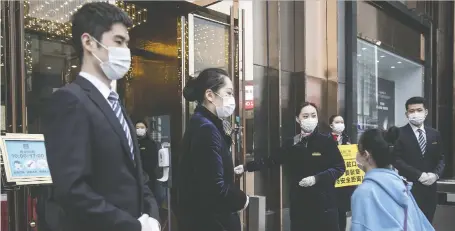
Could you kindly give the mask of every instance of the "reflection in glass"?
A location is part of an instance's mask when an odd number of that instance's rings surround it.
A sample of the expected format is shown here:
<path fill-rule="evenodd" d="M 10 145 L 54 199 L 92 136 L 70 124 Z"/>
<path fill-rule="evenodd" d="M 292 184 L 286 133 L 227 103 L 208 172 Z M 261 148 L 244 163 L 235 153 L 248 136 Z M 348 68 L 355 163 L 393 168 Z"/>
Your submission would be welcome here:
<path fill-rule="evenodd" d="M 355 142 L 362 132 L 369 128 L 377 128 L 386 129 L 392 126 L 402 126 L 406 124 L 407 120 L 404 115 L 406 100 L 414 96 L 423 96 L 423 66 L 362 40 L 358 38 L 357 43 L 357 79 L 354 80 L 357 87 L 356 92 L 356 109 L 357 115 L 354 119 L 354 123 L 357 133 L 352 135 Z"/>
<path fill-rule="evenodd" d="M 210 68 L 220 68 L 227 71 L 229 64 L 229 26 L 224 24 L 201 18 L 195 15 L 190 15 L 189 20 L 189 45 L 188 49 L 189 57 L 189 73 L 191 77 L 197 77 L 198 74 L 205 69 Z M 189 114 L 192 114 L 197 104 L 196 102 L 189 102 Z"/>

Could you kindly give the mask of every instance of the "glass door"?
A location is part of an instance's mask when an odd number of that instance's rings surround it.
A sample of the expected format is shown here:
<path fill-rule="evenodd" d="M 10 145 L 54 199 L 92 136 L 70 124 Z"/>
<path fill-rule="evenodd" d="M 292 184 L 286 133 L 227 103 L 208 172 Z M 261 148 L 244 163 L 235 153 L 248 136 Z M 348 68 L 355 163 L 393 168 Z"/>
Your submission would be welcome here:
<path fill-rule="evenodd" d="M 238 2 L 234 1 L 220 1 L 205 7 L 181 17 L 178 23 L 180 28 L 178 39 L 180 43 L 179 56 L 180 60 L 180 72 L 182 76 L 182 83 L 186 83 L 189 78 L 197 77 L 200 72 L 207 68 L 219 68 L 227 70 L 234 84 L 234 88 L 237 107 L 235 113 L 229 120 L 233 129 L 233 137 L 234 143 L 232 147 L 233 160 L 235 165 L 244 163 L 245 155 L 243 131 L 244 118 L 244 80 L 242 63 L 243 34 L 242 17 L 239 10 Z M 188 120 L 194 111 L 196 103 L 188 103 L 182 97 L 182 107 L 183 115 L 182 122 L 185 126 Z M 245 187 L 245 178 L 236 178 L 236 185 L 244 190 Z M 242 218 L 243 230 L 247 227 L 247 218 L 245 213 Z M 181 85 L 183 90 L 184 84 Z"/>

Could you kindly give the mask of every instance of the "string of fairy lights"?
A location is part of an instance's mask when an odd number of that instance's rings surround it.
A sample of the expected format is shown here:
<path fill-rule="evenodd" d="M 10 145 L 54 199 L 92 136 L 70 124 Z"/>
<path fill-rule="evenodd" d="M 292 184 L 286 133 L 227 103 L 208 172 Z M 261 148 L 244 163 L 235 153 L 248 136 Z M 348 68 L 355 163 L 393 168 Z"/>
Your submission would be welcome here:
<path fill-rule="evenodd" d="M 71 38 L 71 18 L 73 14 L 85 4 L 91 2 L 100 2 L 100 0 L 26 0 L 24 3 L 25 21 L 24 25 L 25 29 L 41 33 L 46 35 L 48 39 L 53 38 L 58 38 L 67 41 Z M 145 23 L 147 22 L 147 9 L 139 7 L 131 3 L 126 3 L 123 1 L 115 1 L 116 6 L 124 10 L 134 23 L 130 29 Z M 32 44 L 31 35 L 25 38 L 25 57 L 26 73 L 31 76 L 33 71 Z M 70 75 L 72 67 L 71 62 L 66 62 L 66 70 L 64 78 L 67 83 L 70 79 Z M 132 69 L 127 74 L 126 79 L 129 80 L 132 78 Z"/>
<path fill-rule="evenodd" d="M 26 0 L 24 5 L 25 19 L 25 28 L 31 30 L 43 33 L 48 35 L 51 37 L 61 37 L 67 40 L 71 37 L 71 18 L 74 13 L 85 4 L 89 2 L 100 1 L 98 0 Z M 147 9 L 139 7 L 131 3 L 126 3 L 123 1 L 116 1 L 115 5 L 124 10 L 133 21 L 133 25 L 131 28 L 141 25 L 147 21 Z"/>

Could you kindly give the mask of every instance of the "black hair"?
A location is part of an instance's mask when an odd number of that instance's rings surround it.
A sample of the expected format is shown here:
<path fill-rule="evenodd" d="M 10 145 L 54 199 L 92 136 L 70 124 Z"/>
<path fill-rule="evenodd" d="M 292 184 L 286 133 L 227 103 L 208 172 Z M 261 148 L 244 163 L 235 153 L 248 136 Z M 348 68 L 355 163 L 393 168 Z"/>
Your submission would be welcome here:
<path fill-rule="evenodd" d="M 140 123 L 144 124 L 147 129 L 148 129 L 148 125 L 145 120 L 140 120 L 136 121 L 135 125 L 139 124 Z"/>
<path fill-rule="evenodd" d="M 303 102 L 297 106 L 295 112 L 297 118 L 299 116 L 302 109 L 307 106 L 313 106 L 316 110 L 317 114 L 319 115 L 318 109 L 316 105 L 317 104 L 313 104 L 315 103 L 304 101 L 306 102 Z"/>
<path fill-rule="evenodd" d="M 385 131 L 375 128 L 366 130 L 361 136 L 359 140 L 359 152 L 362 153 L 365 151 L 369 152 L 379 168 L 386 168 L 393 164 L 394 160 L 393 151 L 393 147 L 395 143 L 399 136 L 399 128 L 395 127 L 392 127 Z"/>
<path fill-rule="evenodd" d="M 87 33 L 94 37 L 97 40 L 101 42 L 101 38 L 104 33 L 111 30 L 113 24 L 121 23 L 127 27 L 132 27 L 132 21 L 124 11 L 116 6 L 106 2 L 91 2 L 83 5 L 72 17 L 72 38 L 73 46 L 80 59 L 81 63 L 83 58 L 83 51 L 82 42 L 81 38 L 82 34 Z"/>
<path fill-rule="evenodd" d="M 418 97 L 412 97 L 407 100 L 405 104 L 405 108 L 407 112 L 408 108 L 408 106 L 411 105 L 419 104 L 423 104 L 423 107 L 426 109 L 427 108 L 426 101 L 423 97 L 416 96 Z"/>
<path fill-rule="evenodd" d="M 183 95 L 185 99 L 191 102 L 196 101 L 199 103 L 202 103 L 204 99 L 205 93 L 209 88 L 214 92 L 216 92 L 226 84 L 226 77 L 228 77 L 228 73 L 225 70 L 217 68 L 209 68 L 204 70 L 199 74 L 197 78 L 191 78 L 187 83 L 183 91 Z"/>
<path fill-rule="evenodd" d="M 341 115 L 336 114 L 329 117 L 329 125 L 333 123 L 334 119 L 339 116 L 342 117 Z"/>

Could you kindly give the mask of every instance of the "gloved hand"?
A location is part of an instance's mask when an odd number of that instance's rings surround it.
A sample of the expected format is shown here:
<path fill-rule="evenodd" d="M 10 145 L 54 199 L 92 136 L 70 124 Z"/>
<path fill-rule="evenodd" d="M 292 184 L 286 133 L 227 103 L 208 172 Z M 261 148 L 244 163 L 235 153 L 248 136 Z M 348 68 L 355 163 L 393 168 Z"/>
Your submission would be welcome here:
<path fill-rule="evenodd" d="M 423 172 L 418 180 L 419 182 L 423 184 L 425 182 L 428 180 L 429 176 L 428 174 L 424 172 L 424 174 Z"/>
<path fill-rule="evenodd" d="M 234 173 L 238 175 L 242 174 L 243 172 L 244 174 L 244 166 L 242 165 L 240 165 L 234 168 Z"/>
<path fill-rule="evenodd" d="M 314 176 L 311 176 L 304 178 L 299 182 L 299 186 L 304 187 L 309 187 L 313 186 L 316 182 L 315 178 Z"/>
<path fill-rule="evenodd" d="M 426 181 L 425 181 L 421 183 L 427 186 L 433 185 L 438 179 L 438 176 L 436 174 L 432 173 L 427 173 L 428 177 Z"/>
<path fill-rule="evenodd" d="M 155 219 L 151 217 L 150 218 L 148 214 L 143 214 L 138 220 L 141 224 L 141 231 L 160 231 L 161 229 L 159 222 Z"/>

